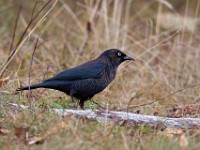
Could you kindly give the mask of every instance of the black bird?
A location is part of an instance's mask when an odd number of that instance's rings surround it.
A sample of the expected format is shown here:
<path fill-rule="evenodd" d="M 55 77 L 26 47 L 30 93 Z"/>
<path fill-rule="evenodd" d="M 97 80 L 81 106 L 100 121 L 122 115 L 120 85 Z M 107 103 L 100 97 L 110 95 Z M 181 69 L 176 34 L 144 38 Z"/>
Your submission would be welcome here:
<path fill-rule="evenodd" d="M 110 49 L 105 51 L 104 51 L 99 57 L 74 68 L 72 68 L 60 73 L 53 77 L 42 82 L 42 83 L 30 85 L 30 89 L 43 88 L 53 89 L 66 93 L 66 94 L 71 96 L 72 102 L 74 103 L 73 97 L 74 99 L 74 97 L 78 99 L 79 100 L 79 104 L 82 109 L 84 108 L 84 103 L 85 101 L 90 99 L 96 94 L 102 91 L 114 80 L 118 66 L 123 62 L 127 60 L 134 60 L 134 59 L 128 56 L 121 51 L 117 49 Z M 29 90 L 29 86 L 25 87 L 19 88 L 15 91 L 18 91 Z"/>

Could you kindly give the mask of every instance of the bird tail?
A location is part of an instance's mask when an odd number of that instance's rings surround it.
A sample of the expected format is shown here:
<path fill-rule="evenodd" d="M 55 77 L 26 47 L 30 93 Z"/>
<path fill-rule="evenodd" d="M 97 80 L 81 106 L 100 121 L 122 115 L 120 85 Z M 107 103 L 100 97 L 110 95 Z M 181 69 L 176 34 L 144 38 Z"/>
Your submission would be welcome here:
<path fill-rule="evenodd" d="M 30 90 L 38 88 L 41 88 L 45 86 L 41 83 L 42 84 L 34 84 L 29 86 L 21 87 L 17 89 L 16 90 L 16 91 L 20 91 L 29 90 L 30 87 Z"/>

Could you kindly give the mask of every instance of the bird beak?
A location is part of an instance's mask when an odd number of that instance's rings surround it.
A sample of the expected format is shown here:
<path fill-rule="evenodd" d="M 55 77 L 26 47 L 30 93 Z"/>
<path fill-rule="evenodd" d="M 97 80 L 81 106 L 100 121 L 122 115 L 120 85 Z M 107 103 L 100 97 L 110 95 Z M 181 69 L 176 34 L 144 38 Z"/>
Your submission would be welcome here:
<path fill-rule="evenodd" d="M 125 60 L 131 60 L 135 61 L 135 59 L 129 56 L 125 56 L 124 59 Z"/>

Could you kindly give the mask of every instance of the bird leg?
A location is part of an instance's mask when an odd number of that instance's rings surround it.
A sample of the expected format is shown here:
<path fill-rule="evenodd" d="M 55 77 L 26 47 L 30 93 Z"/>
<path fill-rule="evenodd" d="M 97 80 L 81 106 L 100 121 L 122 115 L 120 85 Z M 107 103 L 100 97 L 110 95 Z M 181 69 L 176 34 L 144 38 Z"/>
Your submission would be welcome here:
<path fill-rule="evenodd" d="M 71 99 L 75 109 L 77 109 L 77 105 L 75 104 L 73 96 L 71 94 Z"/>
<path fill-rule="evenodd" d="M 84 110 L 84 100 L 79 100 L 79 104 L 80 108 Z"/>
<path fill-rule="evenodd" d="M 93 111 L 94 109 L 94 103 L 92 99 L 90 99 L 90 107 Z"/>

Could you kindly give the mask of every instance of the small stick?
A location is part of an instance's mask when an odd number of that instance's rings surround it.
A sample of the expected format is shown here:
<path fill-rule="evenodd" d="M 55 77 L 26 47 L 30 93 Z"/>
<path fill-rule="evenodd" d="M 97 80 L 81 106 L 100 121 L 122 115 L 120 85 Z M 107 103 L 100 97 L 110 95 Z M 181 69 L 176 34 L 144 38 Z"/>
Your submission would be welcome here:
<path fill-rule="evenodd" d="M 33 18 L 36 7 L 38 3 L 43 2 L 41 1 L 37 1 L 34 6 L 33 11 L 32 9 L 31 21 Z M 49 2 L 50 2 L 50 1 L 49 0 Z"/>
<path fill-rule="evenodd" d="M 28 95 L 28 99 L 30 107 L 30 111 L 32 111 L 32 102 L 30 98 L 31 97 L 30 84 L 30 77 L 32 68 L 33 60 L 35 52 L 36 49 L 38 44 L 39 36 L 38 36 L 36 40 L 35 46 L 31 57 L 30 63 L 30 67 L 28 79 L 28 84 L 29 90 Z"/>
<path fill-rule="evenodd" d="M 127 110 L 127 112 L 130 108 L 131 109 L 143 106 L 150 105 L 156 102 L 162 101 L 169 97 L 170 96 L 174 95 L 181 92 L 186 90 L 192 88 L 200 86 L 200 84 L 195 84 L 197 85 L 192 85 L 188 87 L 186 87 L 182 89 L 177 90 L 165 96 L 154 101 L 151 101 L 151 102 L 138 105 L 130 106 L 129 108 L 117 110 L 120 111 Z"/>
<path fill-rule="evenodd" d="M 90 100 L 99 107 L 103 109 L 107 109 L 105 108 L 93 100 Z"/>
<path fill-rule="evenodd" d="M 15 39 L 16 31 L 19 18 L 22 8 L 22 5 L 20 5 L 19 8 L 17 15 L 17 17 L 15 21 L 14 29 L 11 42 L 10 49 L 10 54 L 12 52 L 14 39 Z"/>
<path fill-rule="evenodd" d="M 35 29 L 42 21 L 53 8 L 57 2 L 59 0 L 56 0 L 52 7 L 46 12 L 48 13 L 45 13 L 45 14 L 34 27 L 28 35 L 24 38 L 25 34 L 26 34 L 28 29 L 36 19 L 41 13 L 49 4 L 52 0 L 49 0 L 36 14 L 30 21 L 27 26 L 23 33 L 22 34 L 19 41 L 16 46 L 15 48 L 8 57 L 7 59 L 2 66 L 3 69 L 2 69 L 0 73 L 0 77 L 2 77 L 6 69 L 13 58 L 18 51 L 21 46 L 22 46 L 25 41 Z"/>

